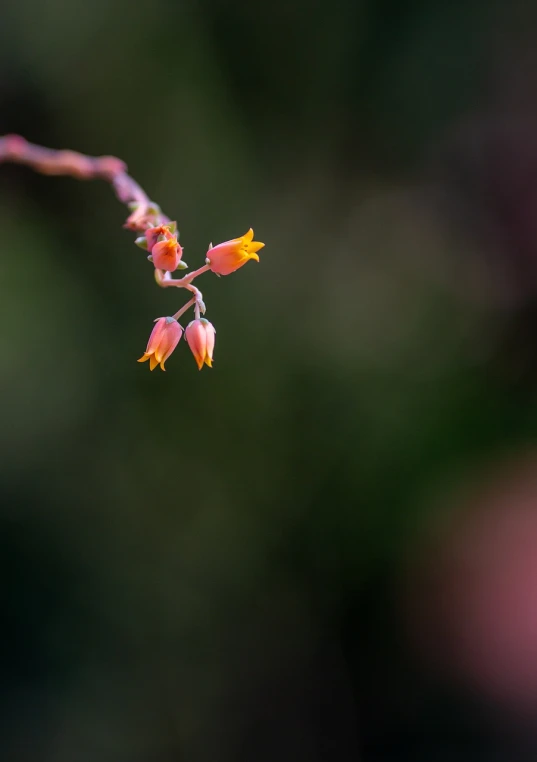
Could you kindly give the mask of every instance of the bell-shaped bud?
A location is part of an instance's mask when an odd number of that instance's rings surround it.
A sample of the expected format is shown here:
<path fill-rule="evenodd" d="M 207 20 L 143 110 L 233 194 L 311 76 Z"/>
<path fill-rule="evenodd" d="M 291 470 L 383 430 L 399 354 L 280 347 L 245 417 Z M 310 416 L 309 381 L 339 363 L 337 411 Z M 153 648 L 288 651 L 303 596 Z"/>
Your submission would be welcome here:
<path fill-rule="evenodd" d="M 177 270 L 182 256 L 182 247 L 178 243 L 176 237 L 171 238 L 158 241 L 152 248 L 151 253 L 155 268 L 171 272 Z"/>
<path fill-rule="evenodd" d="M 159 363 L 162 370 L 165 370 L 164 363 L 174 350 L 179 342 L 183 333 L 183 329 L 173 317 L 161 317 L 155 321 L 155 326 L 150 336 L 146 350 L 138 362 L 142 362 L 149 361 L 151 371 L 155 369 Z"/>
<path fill-rule="evenodd" d="M 190 348 L 198 366 L 200 371 L 204 364 L 212 368 L 212 364 L 216 333 L 213 325 L 204 318 L 193 320 L 187 327 L 185 333 L 185 338 Z"/>

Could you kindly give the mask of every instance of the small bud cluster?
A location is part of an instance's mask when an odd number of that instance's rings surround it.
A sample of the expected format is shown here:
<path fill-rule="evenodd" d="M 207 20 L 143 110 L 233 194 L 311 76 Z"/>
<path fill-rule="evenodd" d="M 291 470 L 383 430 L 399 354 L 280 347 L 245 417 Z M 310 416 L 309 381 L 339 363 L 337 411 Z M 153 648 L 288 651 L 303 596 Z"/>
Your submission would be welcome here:
<path fill-rule="evenodd" d="M 145 351 L 139 362 L 149 361 L 150 371 L 158 366 L 165 371 L 165 362 L 178 345 L 183 334 L 200 371 L 204 365 L 212 366 L 216 332 L 214 327 L 207 319 L 200 317 L 206 310 L 201 292 L 192 284 L 195 278 L 209 270 L 220 276 L 233 273 L 251 259 L 259 262 L 258 252 L 265 244 L 253 240 L 254 235 L 252 228 L 244 235 L 208 248 L 203 266 L 180 279 L 173 279 L 171 273 L 188 268 L 182 258 L 184 249 L 179 242 L 179 233 L 176 222 L 168 220 L 156 204 L 146 205 L 142 211 L 136 203 L 130 206 L 132 213 L 124 226 L 142 233 L 135 241 L 136 245 L 148 252 L 148 260 L 154 265 L 156 282 L 163 287 L 175 287 L 188 289 L 193 295 L 189 302 L 172 316 L 157 318 Z M 192 306 L 194 310 L 194 318 L 184 331 L 178 320 Z"/>

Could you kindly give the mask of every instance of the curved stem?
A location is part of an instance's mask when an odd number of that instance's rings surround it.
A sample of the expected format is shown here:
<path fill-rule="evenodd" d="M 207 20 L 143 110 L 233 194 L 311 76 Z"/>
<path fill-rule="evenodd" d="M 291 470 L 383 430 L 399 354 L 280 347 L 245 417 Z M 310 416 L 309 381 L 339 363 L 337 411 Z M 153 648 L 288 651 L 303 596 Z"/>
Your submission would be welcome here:
<path fill-rule="evenodd" d="M 186 285 L 192 282 L 195 278 L 204 273 L 210 271 L 210 265 L 206 264 L 201 267 L 184 276 L 181 280 Z"/>
<path fill-rule="evenodd" d="M 196 301 L 196 297 L 193 297 L 190 301 L 185 304 L 181 309 L 172 316 L 175 320 L 179 320 L 179 319 L 189 308 L 197 303 Z"/>
<path fill-rule="evenodd" d="M 192 272 L 180 279 L 173 279 L 169 273 L 155 268 L 155 279 L 158 285 L 164 288 L 169 287 L 184 288 L 194 293 L 195 301 L 202 313 L 205 314 L 206 308 L 201 291 L 196 287 L 191 284 L 193 280 L 200 275 L 210 270 L 210 265 L 205 265 L 200 268 Z"/>
<path fill-rule="evenodd" d="M 124 226 L 142 232 L 152 226 L 170 221 L 150 199 L 142 188 L 127 172 L 127 166 L 122 160 L 113 156 L 92 157 L 70 150 L 57 150 L 35 145 L 18 135 L 7 135 L 0 138 L 0 163 L 8 162 L 26 165 L 38 172 L 47 175 L 67 175 L 81 180 L 102 179 L 111 184 L 118 199 L 123 203 L 133 205 L 133 209 Z"/>
<path fill-rule="evenodd" d="M 158 284 L 162 287 L 169 287 L 188 288 L 193 292 L 197 290 L 194 287 L 190 288 L 190 285 L 195 278 L 211 269 L 209 265 L 204 265 L 204 266 L 186 275 L 180 279 L 173 279 L 169 272 L 162 271 L 157 269 L 155 271 L 155 278 Z"/>

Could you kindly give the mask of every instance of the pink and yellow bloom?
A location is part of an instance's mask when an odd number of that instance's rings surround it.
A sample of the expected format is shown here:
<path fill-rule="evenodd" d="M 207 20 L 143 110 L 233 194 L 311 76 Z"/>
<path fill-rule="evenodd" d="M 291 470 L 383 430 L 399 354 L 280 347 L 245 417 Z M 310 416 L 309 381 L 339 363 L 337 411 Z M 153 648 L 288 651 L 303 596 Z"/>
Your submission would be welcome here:
<path fill-rule="evenodd" d="M 171 317 L 161 317 L 155 321 L 156 324 L 150 336 L 146 350 L 138 362 L 144 362 L 149 360 L 150 366 L 152 372 L 160 363 L 161 370 L 165 370 L 164 363 L 174 350 L 179 342 L 183 333 L 183 329 L 175 319 Z"/>
<path fill-rule="evenodd" d="M 151 250 L 151 256 L 155 268 L 166 271 L 172 272 L 177 269 L 182 256 L 182 248 L 178 242 L 176 235 L 164 240 L 157 241 L 153 246 Z"/>
<path fill-rule="evenodd" d="M 251 227 L 246 234 L 238 238 L 227 241 L 219 244 L 208 251 L 206 261 L 212 271 L 220 275 L 226 275 L 232 273 L 238 269 L 251 259 L 260 262 L 257 253 L 265 244 L 253 240 L 254 233 Z"/>
<path fill-rule="evenodd" d="M 213 325 L 204 318 L 193 320 L 187 327 L 185 333 L 185 338 L 195 358 L 199 370 L 201 370 L 204 364 L 212 368 L 212 363 L 215 340 L 215 330 Z"/>

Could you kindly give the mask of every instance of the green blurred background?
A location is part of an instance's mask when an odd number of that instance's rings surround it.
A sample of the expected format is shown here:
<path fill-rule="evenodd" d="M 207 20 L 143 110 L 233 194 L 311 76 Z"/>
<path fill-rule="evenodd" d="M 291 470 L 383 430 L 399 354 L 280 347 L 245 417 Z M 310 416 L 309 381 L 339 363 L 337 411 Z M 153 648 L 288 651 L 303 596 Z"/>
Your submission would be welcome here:
<path fill-rule="evenodd" d="M 428 614 L 414 586 L 415 560 L 428 550 L 428 527 L 452 514 L 457 489 L 491 480 L 498 463 L 531 454 L 537 421 L 537 99 L 535 2 L 370 0 L 265 3 L 206 0 L 137 4 L 120 0 L 7 0 L 0 14 L 0 133 L 17 132 L 38 144 L 122 157 L 143 187 L 178 224 L 190 268 L 202 265 L 207 245 L 238 236 L 251 226 L 265 244 L 260 260 L 221 280 L 210 274 L 199 280 L 217 336 L 214 370 L 199 373 L 185 343 L 170 357 L 165 374 L 137 365 L 155 318 L 178 310 L 183 294 L 155 287 L 151 267 L 122 226 L 126 212 L 105 184 L 37 176 L 26 168 L 4 165 L 0 173 L 2 364 L 1 490 L 2 660 L 0 758 L 26 762 L 223 762 L 537 759 L 536 738 L 519 716 L 465 674 L 424 661 L 413 610 Z"/>

